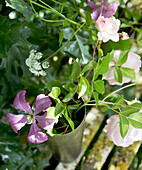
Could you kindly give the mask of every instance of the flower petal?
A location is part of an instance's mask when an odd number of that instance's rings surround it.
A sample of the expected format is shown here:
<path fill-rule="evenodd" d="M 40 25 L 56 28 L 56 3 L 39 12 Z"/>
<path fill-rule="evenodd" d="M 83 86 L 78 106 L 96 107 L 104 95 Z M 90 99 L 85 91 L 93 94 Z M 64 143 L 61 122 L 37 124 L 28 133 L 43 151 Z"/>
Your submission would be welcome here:
<path fill-rule="evenodd" d="M 7 113 L 6 115 L 7 119 L 9 122 L 11 126 L 15 133 L 16 131 L 16 134 L 18 130 L 20 130 L 24 125 L 25 127 L 25 125 L 27 122 L 27 116 L 25 115 L 19 114 L 21 115 L 16 115 L 11 113 Z"/>
<path fill-rule="evenodd" d="M 50 96 L 46 96 L 43 94 L 41 94 L 37 96 L 35 106 L 35 112 L 33 113 L 37 114 L 45 110 L 50 107 L 52 103 L 50 98 L 48 97 Z"/>
<path fill-rule="evenodd" d="M 114 15 L 118 7 L 118 2 L 113 2 L 109 5 L 107 7 L 106 2 L 108 1 L 104 1 L 103 5 L 102 16 L 105 16 L 103 17 L 108 18 Z"/>
<path fill-rule="evenodd" d="M 46 118 L 46 115 L 48 114 L 45 114 L 41 116 L 36 116 L 36 119 L 41 127 L 46 130 L 49 130 L 53 128 L 54 122 L 56 122 L 56 119 Z"/>
<path fill-rule="evenodd" d="M 99 5 L 95 5 L 92 1 L 88 0 L 88 4 L 91 8 L 93 12 L 91 15 L 92 17 L 92 19 L 96 19 L 96 21 L 101 14 L 100 6 Z"/>
<path fill-rule="evenodd" d="M 22 90 L 24 91 L 19 92 L 16 96 L 13 103 L 14 108 L 17 109 L 21 110 L 28 113 L 32 113 L 32 110 L 28 102 L 26 103 L 25 99 L 25 95 L 26 91 Z"/>
<path fill-rule="evenodd" d="M 28 138 L 27 138 L 29 142 L 37 144 L 40 143 L 47 141 L 48 139 L 47 135 L 40 130 L 36 124 L 36 121 L 34 121 L 31 126 L 30 129 L 28 136 Z"/>

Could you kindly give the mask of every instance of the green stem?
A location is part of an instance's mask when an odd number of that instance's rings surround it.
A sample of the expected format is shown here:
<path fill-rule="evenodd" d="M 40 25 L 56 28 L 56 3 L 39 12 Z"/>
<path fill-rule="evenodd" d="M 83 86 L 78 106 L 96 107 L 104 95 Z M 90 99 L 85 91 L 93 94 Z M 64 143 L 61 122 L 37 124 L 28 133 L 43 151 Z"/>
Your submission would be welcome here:
<path fill-rule="evenodd" d="M 30 2 L 32 9 L 37 16 L 39 18 L 44 21 L 49 22 L 53 22 L 51 23 L 56 22 L 63 22 L 65 20 L 48 20 L 43 18 L 39 16 L 34 7 L 31 1 Z"/>
<path fill-rule="evenodd" d="M 55 52 L 50 56 L 42 61 L 43 62 L 49 59 L 53 56 L 58 52 L 62 49 L 60 48 L 63 48 L 72 38 L 86 23 L 83 23 L 76 31 L 75 33 L 74 31 L 74 33 L 62 46 Z"/>
<path fill-rule="evenodd" d="M 135 85 L 135 83 L 131 84 L 130 84 L 123 87 L 119 89 L 118 89 L 111 93 L 102 100 L 102 102 L 106 100 L 107 98 L 119 91 L 128 87 L 130 87 Z"/>
<path fill-rule="evenodd" d="M 51 11 L 55 13 L 56 14 L 57 14 L 61 17 L 70 22 L 76 25 L 81 26 L 80 24 L 74 21 L 67 18 L 62 14 L 60 13 L 56 10 L 44 2 L 40 0 L 39 0 L 41 3 L 48 7 L 48 8 L 45 7 L 39 4 L 34 2 L 35 1 L 30 1 L 36 4 L 37 5 L 39 5 L 45 8 L 46 9 Z"/>

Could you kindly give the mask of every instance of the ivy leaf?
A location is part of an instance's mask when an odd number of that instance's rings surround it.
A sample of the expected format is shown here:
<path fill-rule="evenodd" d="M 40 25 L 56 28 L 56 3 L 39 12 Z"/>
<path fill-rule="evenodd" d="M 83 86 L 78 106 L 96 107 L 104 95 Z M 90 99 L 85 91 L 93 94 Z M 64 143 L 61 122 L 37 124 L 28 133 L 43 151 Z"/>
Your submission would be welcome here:
<path fill-rule="evenodd" d="M 74 123 L 68 115 L 67 109 L 65 109 L 64 114 L 64 116 L 68 122 L 72 130 L 73 132 L 74 130 Z"/>
<path fill-rule="evenodd" d="M 56 99 L 59 103 L 60 101 L 58 98 L 61 93 L 61 91 L 59 87 L 52 87 L 52 91 L 47 95 L 49 96 L 54 99 Z"/>
<path fill-rule="evenodd" d="M 93 93 L 96 104 L 96 109 L 98 106 L 98 99 L 99 101 L 98 97 L 98 93 L 95 92 Z"/>
<path fill-rule="evenodd" d="M 70 101 L 73 97 L 75 93 L 76 89 L 76 87 L 74 87 L 65 97 L 63 100 L 63 102 L 66 102 Z"/>
<path fill-rule="evenodd" d="M 117 66 L 121 66 L 123 64 L 127 61 L 129 51 L 124 51 L 120 53 L 119 59 L 118 59 L 116 64 L 114 65 Z"/>
<path fill-rule="evenodd" d="M 88 81 L 85 77 L 81 77 L 80 79 L 79 88 L 79 94 L 78 98 L 82 97 L 85 93 L 91 94 L 90 93 L 90 86 Z"/>
<path fill-rule="evenodd" d="M 123 77 L 123 76 L 122 72 L 119 68 L 115 67 L 113 68 L 115 81 L 120 82 L 118 83 L 122 83 Z"/>
<path fill-rule="evenodd" d="M 55 107 L 55 116 L 62 115 L 62 114 L 66 108 L 66 105 L 60 102 L 61 103 L 57 103 Z"/>
<path fill-rule="evenodd" d="M 134 113 L 128 116 L 128 120 L 133 127 L 142 129 L 142 113 L 138 112 L 139 113 Z"/>
<path fill-rule="evenodd" d="M 135 80 L 135 73 L 134 69 L 123 67 L 120 68 L 124 76 L 131 79 L 131 80 Z"/>
<path fill-rule="evenodd" d="M 124 116 L 120 114 L 119 116 L 120 118 L 120 133 L 123 139 L 124 139 L 124 138 L 126 135 L 128 131 L 129 127 L 129 123 L 128 119 Z"/>
<path fill-rule="evenodd" d="M 105 92 L 104 83 L 104 81 L 102 80 L 97 80 L 95 81 L 94 82 L 94 89 L 98 92 L 102 94 Z"/>
<path fill-rule="evenodd" d="M 77 62 L 75 61 L 77 60 L 74 60 L 72 70 L 72 72 L 69 78 L 72 82 L 73 80 L 77 79 L 78 75 L 80 74 L 81 68 L 80 64 Z"/>

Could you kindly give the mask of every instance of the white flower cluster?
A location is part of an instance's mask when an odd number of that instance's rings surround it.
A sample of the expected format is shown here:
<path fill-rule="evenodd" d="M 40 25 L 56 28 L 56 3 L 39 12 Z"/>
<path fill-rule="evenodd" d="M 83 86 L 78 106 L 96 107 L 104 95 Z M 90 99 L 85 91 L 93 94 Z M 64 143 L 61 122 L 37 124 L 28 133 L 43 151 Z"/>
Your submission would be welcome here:
<path fill-rule="evenodd" d="M 46 61 L 42 63 L 39 61 L 42 57 L 44 55 L 40 52 L 36 52 L 36 50 L 31 50 L 30 53 L 29 58 L 26 59 L 26 64 L 29 68 L 30 72 L 37 76 L 45 76 L 46 74 L 47 73 L 43 70 L 49 68 L 50 64 L 49 66 L 49 62 Z"/>

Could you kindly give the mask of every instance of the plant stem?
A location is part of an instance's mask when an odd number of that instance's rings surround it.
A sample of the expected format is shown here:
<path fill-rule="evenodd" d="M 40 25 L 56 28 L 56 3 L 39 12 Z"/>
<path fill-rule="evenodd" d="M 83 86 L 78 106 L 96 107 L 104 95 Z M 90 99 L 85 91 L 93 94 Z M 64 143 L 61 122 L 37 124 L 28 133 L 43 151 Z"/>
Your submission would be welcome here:
<path fill-rule="evenodd" d="M 136 84 L 134 83 L 132 84 L 130 84 L 125 86 L 121 88 L 116 90 L 107 96 L 102 100 L 102 102 L 106 100 L 107 98 L 119 91 L 128 87 L 134 86 Z"/>
<path fill-rule="evenodd" d="M 58 52 L 62 49 L 60 48 L 63 48 L 72 38 L 86 23 L 83 23 L 76 31 L 63 45 L 55 52 L 53 54 L 42 61 L 41 62 L 41 63 L 49 59 L 53 56 Z"/>
<path fill-rule="evenodd" d="M 76 25 L 81 26 L 80 24 L 74 21 L 67 18 L 62 14 L 60 13 L 56 10 L 44 2 L 40 0 L 39 0 L 41 3 L 48 7 L 49 8 L 43 7 L 49 10 L 50 8 L 50 12 L 51 11 L 57 14 L 61 17 L 70 22 Z M 38 4 L 34 2 L 36 5 Z M 32 0 L 32 2 L 33 2 L 33 1 Z"/>

